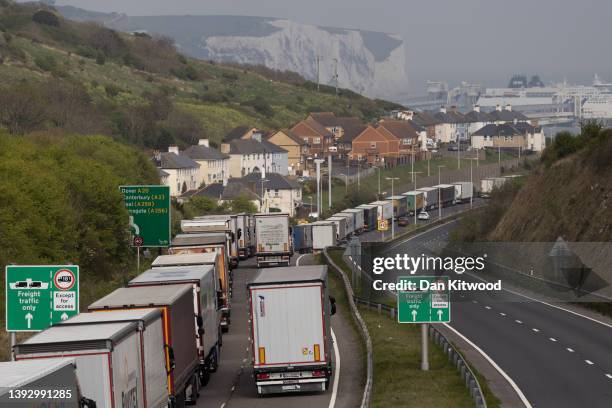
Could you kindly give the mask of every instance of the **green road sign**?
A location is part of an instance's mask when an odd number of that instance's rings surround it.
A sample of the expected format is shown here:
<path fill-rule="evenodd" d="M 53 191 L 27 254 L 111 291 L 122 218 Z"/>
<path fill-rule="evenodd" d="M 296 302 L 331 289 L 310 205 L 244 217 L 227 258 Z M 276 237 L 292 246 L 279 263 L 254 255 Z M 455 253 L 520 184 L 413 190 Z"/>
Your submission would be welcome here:
<path fill-rule="evenodd" d="M 6 266 L 5 276 L 6 290 L 6 330 L 10 332 L 15 331 L 41 331 L 53 324 L 69 318 L 79 313 L 79 267 L 72 265 L 56 265 L 54 266 Z"/>
<path fill-rule="evenodd" d="M 397 297 L 398 319 L 398 323 L 443 323 L 450 322 L 450 292 L 448 288 L 448 277 L 444 276 L 439 277 L 425 276 L 410 276 L 408 277 L 399 277 L 398 282 L 406 282 L 413 290 L 399 292 Z"/>
<path fill-rule="evenodd" d="M 170 190 L 169 186 L 121 186 L 120 190 L 123 195 L 125 206 L 129 213 L 130 217 L 130 225 L 133 231 L 132 246 L 143 247 L 166 247 L 170 245 L 171 224 L 170 217 Z"/>

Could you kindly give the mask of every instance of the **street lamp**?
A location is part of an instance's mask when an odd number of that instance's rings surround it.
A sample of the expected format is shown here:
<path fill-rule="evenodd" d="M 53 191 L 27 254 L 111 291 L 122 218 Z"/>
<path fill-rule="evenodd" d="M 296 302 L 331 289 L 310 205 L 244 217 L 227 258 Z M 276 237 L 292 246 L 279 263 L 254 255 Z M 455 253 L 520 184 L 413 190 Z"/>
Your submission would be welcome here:
<path fill-rule="evenodd" d="M 321 193 L 321 164 L 325 162 L 325 160 L 323 159 L 315 159 L 316 168 L 317 184 L 317 212 L 319 219 L 320 217 L 322 204 Z"/>
<path fill-rule="evenodd" d="M 380 199 L 381 189 L 381 170 L 380 166 L 379 166 L 374 167 L 378 170 L 378 196 L 377 194 L 378 199 Z"/>
<path fill-rule="evenodd" d="M 441 197 L 441 190 L 442 189 L 438 188 L 439 193 L 438 207 L 439 219 L 443 218 L 442 217 L 442 213 L 441 208 L 442 208 Z M 446 167 L 445 165 L 438 165 L 438 185 L 442 184 L 441 183 L 441 168 Z"/>
<path fill-rule="evenodd" d="M 471 158 L 467 159 L 470 160 L 470 182 L 472 186 L 472 193 L 470 196 L 470 209 L 474 208 L 473 207 L 473 196 L 474 192 L 473 179 L 473 164 L 474 160 L 478 161 L 478 158 Z"/>
<path fill-rule="evenodd" d="M 415 194 L 413 199 L 413 203 L 414 209 L 413 207 L 414 223 L 416 227 L 417 221 L 417 217 L 416 200 L 416 194 Z M 416 174 L 421 173 L 423 172 L 412 172 L 412 175 L 414 183 L 414 190 L 416 193 L 417 189 L 417 185 Z"/>
<path fill-rule="evenodd" d="M 263 211 L 264 207 L 264 183 L 267 182 L 271 181 L 265 178 L 261 178 L 261 201 L 260 199 L 261 212 L 265 212 L 267 211 Z"/>
<path fill-rule="evenodd" d="M 393 198 L 394 194 L 394 181 L 396 180 L 400 180 L 400 178 L 398 177 L 386 177 L 386 180 L 390 180 L 391 182 L 391 195 Z M 394 238 L 394 218 L 393 216 L 391 220 L 392 234 L 392 241 Z"/>

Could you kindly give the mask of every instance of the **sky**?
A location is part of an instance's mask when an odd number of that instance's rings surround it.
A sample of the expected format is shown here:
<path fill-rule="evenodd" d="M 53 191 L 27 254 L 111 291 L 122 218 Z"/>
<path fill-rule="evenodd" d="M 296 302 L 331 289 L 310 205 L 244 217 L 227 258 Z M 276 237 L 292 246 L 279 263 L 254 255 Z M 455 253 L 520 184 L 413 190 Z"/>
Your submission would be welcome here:
<path fill-rule="evenodd" d="M 486 86 L 505 86 L 513 74 L 539 75 L 545 83 L 567 80 L 571 83 L 590 84 L 594 73 L 598 73 L 604 80 L 612 82 L 612 55 L 610 44 L 612 37 L 612 0 L 348 0 L 81 0 L 58 0 L 57 5 L 70 5 L 96 11 L 114 11 L 134 15 L 220 14 L 285 18 L 308 24 L 379 31 L 399 34 L 405 40 L 407 57 L 407 72 L 412 92 L 421 93 L 427 80 L 447 81 L 453 86 L 462 81 L 480 83 Z"/>

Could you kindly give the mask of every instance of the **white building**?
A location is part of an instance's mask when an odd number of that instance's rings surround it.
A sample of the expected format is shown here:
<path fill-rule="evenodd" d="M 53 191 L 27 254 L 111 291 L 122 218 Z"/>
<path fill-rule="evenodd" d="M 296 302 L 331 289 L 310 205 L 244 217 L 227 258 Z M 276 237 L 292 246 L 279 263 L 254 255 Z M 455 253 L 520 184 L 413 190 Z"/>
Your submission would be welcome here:
<path fill-rule="evenodd" d="M 180 154 L 179 150 L 177 146 L 170 146 L 167 152 L 158 154 L 155 158 L 157 166 L 160 170 L 160 174 L 162 183 L 170 187 L 170 193 L 172 197 L 176 197 L 187 191 L 196 189 L 199 186 L 198 179 L 199 164 L 188 157 L 184 155 Z"/>
<path fill-rule="evenodd" d="M 252 139 L 241 139 L 233 140 L 228 143 L 223 143 L 221 147 L 221 153 L 229 155 L 229 163 L 228 168 L 230 177 L 243 177 L 253 172 L 260 173 L 277 173 L 284 175 L 288 175 L 288 151 L 265 140 L 262 140 L 254 135 Z"/>
<path fill-rule="evenodd" d="M 221 183 L 226 184 L 229 177 L 229 156 L 220 152 L 216 149 L 209 147 L 209 139 L 200 139 L 197 146 L 191 146 L 182 153 L 189 157 L 200 165 L 198 173 L 198 186 L 202 184 L 208 185 L 214 183 Z"/>
<path fill-rule="evenodd" d="M 283 213 L 287 213 L 292 217 L 296 214 L 296 209 L 302 205 L 302 190 L 299 184 L 288 179 L 277 173 L 267 173 L 262 181 L 261 175 L 257 173 L 252 173 L 242 178 L 241 182 L 251 187 L 260 196 L 262 204 L 261 212 L 268 212 L 272 209 Z"/>

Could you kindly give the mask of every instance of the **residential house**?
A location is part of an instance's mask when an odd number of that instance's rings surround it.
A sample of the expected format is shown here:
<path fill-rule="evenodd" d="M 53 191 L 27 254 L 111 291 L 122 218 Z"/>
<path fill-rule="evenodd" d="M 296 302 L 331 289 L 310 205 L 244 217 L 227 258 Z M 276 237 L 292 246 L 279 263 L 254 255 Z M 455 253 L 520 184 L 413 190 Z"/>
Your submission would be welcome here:
<path fill-rule="evenodd" d="M 163 179 L 163 184 L 170 187 L 170 196 L 176 197 L 190 190 L 198 188 L 198 173 L 200 165 L 187 156 L 180 153 L 177 146 L 170 146 L 167 152 L 160 153 L 156 155 L 155 160 L 157 167 L 161 170 L 159 174 L 167 174 Z"/>
<path fill-rule="evenodd" d="M 248 126 L 239 126 L 230 130 L 222 139 L 223 142 L 228 143 L 234 140 L 241 139 L 251 139 L 254 134 L 262 134 L 262 132 L 256 128 Z"/>
<path fill-rule="evenodd" d="M 528 122 L 529 118 L 520 112 L 512 110 L 512 105 L 508 104 L 502 109 L 501 105 L 497 105 L 495 110 L 489 113 L 489 115 L 492 119 L 492 122 L 499 125 L 509 123 Z"/>
<path fill-rule="evenodd" d="M 328 151 L 330 146 L 333 146 L 334 138 L 334 134 L 321 125 L 317 122 L 311 119 L 306 119 L 299 122 L 291 129 L 294 134 L 303 139 L 308 147 L 309 153 L 308 158 L 312 159 L 325 157 Z"/>
<path fill-rule="evenodd" d="M 228 168 L 230 177 L 238 178 L 254 172 L 261 173 L 278 173 L 284 175 L 288 175 L 288 151 L 264 139 L 258 134 L 254 134 L 252 139 L 236 139 L 221 145 L 221 153 L 229 155 L 229 164 Z"/>
<path fill-rule="evenodd" d="M 229 156 L 209 146 L 209 139 L 200 139 L 197 146 L 191 146 L 182 153 L 189 157 L 200 165 L 198 175 L 198 182 L 208 185 L 214 183 L 221 183 L 226 184 L 229 174 L 228 170 L 229 162 Z"/>
<path fill-rule="evenodd" d="M 349 154 L 349 160 L 364 161 L 371 165 L 383 167 L 396 165 L 399 161 L 399 150 L 400 140 L 388 132 L 380 132 L 369 124 L 359 135 L 352 140 L 352 148 Z"/>
<path fill-rule="evenodd" d="M 433 142 L 436 138 L 436 126 L 438 123 L 434 117 L 428 112 L 416 112 L 410 115 L 410 119 L 417 125 L 422 127 L 426 129 L 426 134 L 428 139 L 429 139 Z"/>
<path fill-rule="evenodd" d="M 296 133 L 289 129 L 282 129 L 270 135 L 267 139 L 269 142 L 284 149 L 288 152 L 288 168 L 289 174 L 294 174 L 298 171 L 304 170 L 307 156 L 309 152 L 308 145 L 305 140 L 297 135 Z"/>
<path fill-rule="evenodd" d="M 494 118 L 487 113 L 486 112 L 482 112 L 479 105 L 474 105 L 472 111 L 471 111 L 464 115 L 466 120 L 468 123 L 468 134 L 470 135 L 474 133 L 482 128 L 487 125 L 495 122 Z"/>
<path fill-rule="evenodd" d="M 362 132 L 365 128 L 364 123 L 357 117 L 337 117 L 333 112 L 315 112 L 309 114 L 308 119 L 316 122 L 333 134 L 333 142 L 329 149 L 329 153 L 339 158 L 346 157 L 351 149 L 350 142 Z"/>
<path fill-rule="evenodd" d="M 280 174 L 276 173 L 267 173 L 263 180 L 260 173 L 252 173 L 239 180 L 259 195 L 262 201 L 261 212 L 270 212 L 274 210 L 278 212 L 288 213 L 291 217 L 296 214 L 296 209 L 302 205 L 302 190 L 299 184 L 284 177 Z"/>
<path fill-rule="evenodd" d="M 515 124 L 506 123 L 502 124 L 490 124 L 477 131 L 471 135 L 472 143 L 472 147 L 476 149 L 487 148 L 497 148 L 506 149 L 511 148 L 541 152 L 545 146 L 545 138 L 541 128 L 533 126 L 525 122 L 519 122 Z"/>
<path fill-rule="evenodd" d="M 399 140 L 399 151 L 397 164 L 402 164 L 409 163 L 414 153 L 415 159 L 418 152 L 422 150 L 423 142 L 427 140 L 424 137 L 424 129 L 416 126 L 413 122 L 406 120 L 381 120 L 376 128 L 379 133 Z M 422 130 L 421 134 L 418 133 Z"/>

